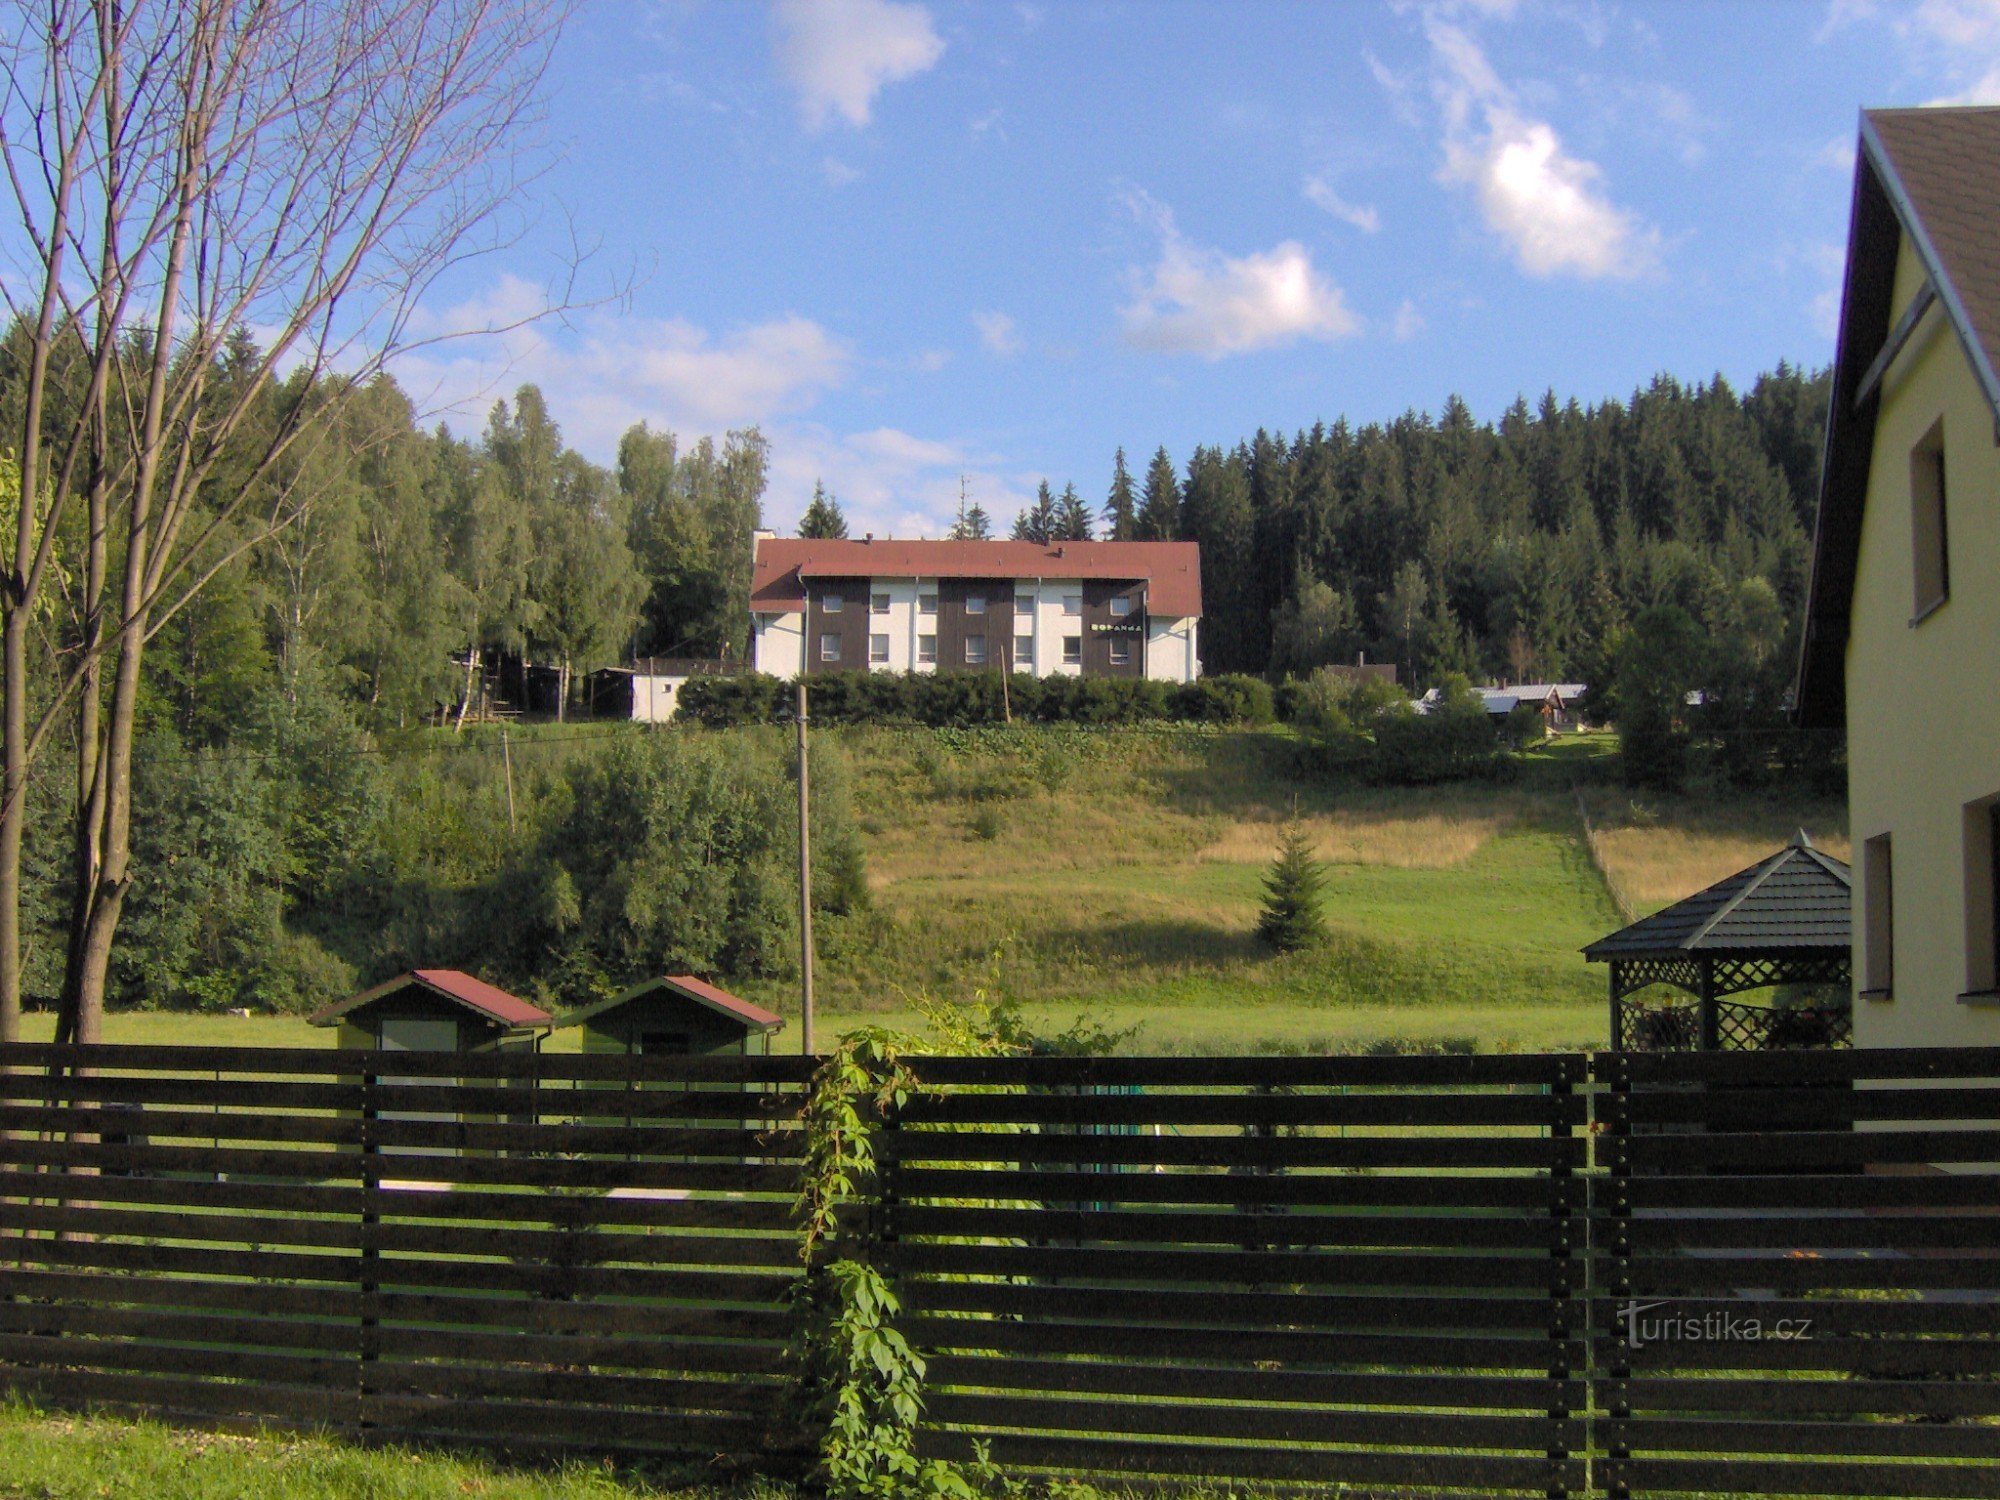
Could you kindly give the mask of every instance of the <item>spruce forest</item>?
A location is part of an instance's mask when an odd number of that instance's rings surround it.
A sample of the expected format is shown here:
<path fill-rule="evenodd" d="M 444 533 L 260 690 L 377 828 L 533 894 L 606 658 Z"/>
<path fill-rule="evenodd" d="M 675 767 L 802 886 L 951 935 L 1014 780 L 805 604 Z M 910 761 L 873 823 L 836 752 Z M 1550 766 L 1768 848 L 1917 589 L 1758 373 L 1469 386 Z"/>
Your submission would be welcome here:
<path fill-rule="evenodd" d="M 328 401 L 331 414 L 276 467 L 245 479 L 220 462 L 206 486 L 263 485 L 286 523 L 240 552 L 224 527 L 189 564 L 213 576 L 150 634 L 135 762 L 135 878 L 112 965 L 112 1005 L 301 1010 L 412 964 L 459 965 L 549 999 L 582 1000 L 642 972 L 683 967 L 737 975 L 781 973 L 793 962 L 783 735 L 634 735 L 587 724 L 498 735 L 460 717 L 469 684 L 504 653 L 559 672 L 566 718 L 582 718 L 584 674 L 635 655 L 741 657 L 747 644 L 751 540 L 766 508 L 767 441 L 755 430 L 695 438 L 634 426 L 606 469 L 569 447 L 533 386 L 497 403 L 477 438 L 428 427 L 386 377 L 356 391 L 273 384 L 258 398 L 275 424 L 291 403 Z M 1014 524 L 1017 536 L 1191 539 L 1203 547 L 1203 670 L 1281 678 L 1357 657 L 1396 662 L 1416 690 L 1449 675 L 1611 683 L 1617 652 L 1643 637 L 1696 640 L 1711 657 L 1673 661 L 1680 673 L 1758 672 L 1767 713 L 1787 677 L 1805 589 L 1827 378 L 1782 365 L 1740 393 L 1719 377 L 1693 386 L 1662 376 L 1624 402 L 1518 401 L 1494 422 L 1478 422 L 1462 401 L 1359 429 L 1343 421 L 1117 464 L 1102 502 L 1046 487 Z M 24 863 L 24 994 L 45 1007 L 61 983 L 72 890 L 77 725 L 63 718 L 33 767 Z M 835 915 L 867 903 L 865 872 L 836 742 L 815 773 L 818 902 Z M 50 665 L 76 650 L 86 611 L 70 583 L 88 536 L 60 537 L 51 604 L 34 621 L 34 650 Z M 19 431 L 20 370 L 0 362 L 0 413 Z M 841 526 L 837 496 L 820 495 L 812 524 Z M 249 355 L 237 347 L 213 374 L 218 394 Z"/>

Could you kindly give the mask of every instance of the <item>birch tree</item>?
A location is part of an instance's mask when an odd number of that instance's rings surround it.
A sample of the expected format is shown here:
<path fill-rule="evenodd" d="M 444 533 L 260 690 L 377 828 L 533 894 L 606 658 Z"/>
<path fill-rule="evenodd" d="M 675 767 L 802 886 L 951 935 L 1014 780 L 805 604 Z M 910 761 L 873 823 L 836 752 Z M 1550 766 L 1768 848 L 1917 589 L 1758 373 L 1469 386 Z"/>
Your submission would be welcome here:
<path fill-rule="evenodd" d="M 10 221 L 0 241 L 0 286 L 22 345 L 17 446 L 21 480 L 0 565 L 0 740 L 0 1041 L 16 1037 L 20 1011 L 22 834 L 30 768 L 52 739 L 76 746 L 75 897 L 57 1037 L 96 1042 L 113 939 L 132 880 L 132 750 L 144 650 L 151 636 L 235 558 L 296 520 L 311 498 L 281 479 L 286 453 L 412 341 L 414 310 L 442 272 L 505 239 L 523 165 L 517 147 L 566 6 L 519 0 L 14 0 L 0 8 L 0 204 Z M 52 654 L 30 649 L 47 590 L 63 590 L 73 624 Z M 83 537 L 74 559 L 58 558 L 59 536 Z"/>

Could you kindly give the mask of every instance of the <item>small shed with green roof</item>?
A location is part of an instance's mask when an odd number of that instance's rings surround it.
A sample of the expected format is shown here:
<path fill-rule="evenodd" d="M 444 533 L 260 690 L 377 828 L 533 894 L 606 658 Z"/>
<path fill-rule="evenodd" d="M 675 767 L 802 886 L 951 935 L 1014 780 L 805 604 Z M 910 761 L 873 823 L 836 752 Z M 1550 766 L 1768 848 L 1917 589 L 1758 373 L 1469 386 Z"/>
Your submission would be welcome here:
<path fill-rule="evenodd" d="M 1726 997 L 1752 990 L 1794 985 L 1847 987 L 1851 976 L 1851 873 L 1848 865 L 1816 849 L 1802 829 L 1783 850 L 1582 949 L 1587 961 L 1609 963 L 1611 1044 L 1615 1050 L 1679 1048 L 1749 1050 L 1785 1046 L 1837 1045 L 1852 1035 L 1846 1004 L 1786 1009 L 1726 1003 Z M 1643 1008 L 1626 1004 L 1632 994 L 1656 983 L 1674 987 L 1694 996 L 1694 1007 Z"/>
<path fill-rule="evenodd" d="M 783 1018 L 692 975 L 663 976 L 637 984 L 615 996 L 557 1018 L 556 1028 L 582 1027 L 581 1050 L 587 1054 L 768 1056 L 771 1037 L 783 1027 Z"/>

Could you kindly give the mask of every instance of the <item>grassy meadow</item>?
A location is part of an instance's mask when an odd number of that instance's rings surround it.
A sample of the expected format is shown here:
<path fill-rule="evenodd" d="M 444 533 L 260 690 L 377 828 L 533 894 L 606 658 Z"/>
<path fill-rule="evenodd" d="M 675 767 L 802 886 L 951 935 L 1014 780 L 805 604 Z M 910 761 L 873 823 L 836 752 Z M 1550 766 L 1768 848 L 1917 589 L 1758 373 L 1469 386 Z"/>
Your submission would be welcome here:
<path fill-rule="evenodd" d="M 1158 1052 L 1356 1051 L 1389 1047 L 1537 1050 L 1602 1044 L 1604 972 L 1580 959 L 1583 944 L 1771 852 L 1803 825 L 1822 849 L 1846 856 L 1844 810 L 1839 804 L 1728 796 L 1635 797 L 1615 783 L 1609 736 L 1573 736 L 1525 757 L 1513 782 L 1396 790 L 1332 784 L 1312 771 L 1287 732 L 1026 727 L 971 730 L 829 729 L 816 736 L 817 754 L 841 762 L 866 847 L 872 910 L 820 924 L 817 948 L 822 1033 L 865 1022 L 921 1028 L 920 1000 L 1014 999 L 1033 1019 L 1061 1028 L 1078 1016 L 1129 1036 L 1124 1050 Z M 1303 823 L 1327 867 L 1328 943 L 1316 950 L 1276 957 L 1254 935 L 1263 875 L 1284 823 Z M 108 1039 L 317 1045 L 331 1040 L 296 1017 L 130 1013 L 109 1018 Z M 794 981 L 740 982 L 742 993 L 791 1014 L 797 1009 Z M 46 1035 L 47 1017 L 33 1017 L 28 1035 Z"/>

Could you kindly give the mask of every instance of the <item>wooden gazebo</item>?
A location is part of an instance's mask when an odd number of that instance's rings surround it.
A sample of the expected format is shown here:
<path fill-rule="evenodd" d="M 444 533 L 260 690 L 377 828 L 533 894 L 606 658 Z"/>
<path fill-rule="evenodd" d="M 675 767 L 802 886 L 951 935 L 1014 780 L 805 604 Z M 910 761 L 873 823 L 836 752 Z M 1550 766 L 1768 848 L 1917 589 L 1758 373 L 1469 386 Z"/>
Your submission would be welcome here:
<path fill-rule="evenodd" d="M 1587 961 L 1609 963 L 1610 1043 L 1615 1050 L 1760 1050 L 1769 1048 L 1844 1045 L 1852 1036 L 1848 1008 L 1785 1009 L 1730 1003 L 1728 996 L 1779 985 L 1849 985 L 1851 976 L 1851 879 L 1848 865 L 1814 848 L 1802 829 L 1788 846 L 1762 861 L 1584 948 Z M 1657 983 L 1675 987 L 1694 997 L 1693 1006 L 1642 1007 L 1628 1003 L 1633 993 Z"/>

